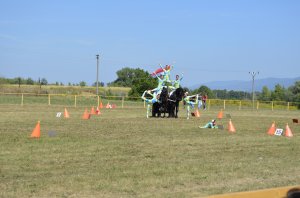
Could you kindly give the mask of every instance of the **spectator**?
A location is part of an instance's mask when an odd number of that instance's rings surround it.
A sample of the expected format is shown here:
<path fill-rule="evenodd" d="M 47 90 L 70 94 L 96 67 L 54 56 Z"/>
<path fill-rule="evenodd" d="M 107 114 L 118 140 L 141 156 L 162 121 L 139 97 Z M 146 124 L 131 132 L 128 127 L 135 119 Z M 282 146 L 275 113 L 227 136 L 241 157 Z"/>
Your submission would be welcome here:
<path fill-rule="evenodd" d="M 208 97 L 206 93 L 204 93 L 204 95 L 202 97 L 202 104 L 203 102 L 202 106 L 203 104 L 203 109 L 206 110 L 206 104 Z"/>

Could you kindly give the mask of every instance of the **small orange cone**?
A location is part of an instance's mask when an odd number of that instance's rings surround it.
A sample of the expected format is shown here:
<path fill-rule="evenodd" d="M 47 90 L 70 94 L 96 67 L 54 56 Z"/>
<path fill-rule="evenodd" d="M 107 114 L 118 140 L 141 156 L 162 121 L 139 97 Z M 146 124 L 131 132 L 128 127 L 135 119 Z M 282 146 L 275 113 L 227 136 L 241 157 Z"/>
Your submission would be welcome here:
<path fill-rule="evenodd" d="M 221 109 L 222 110 L 218 113 L 217 117 L 218 119 L 222 119 L 223 117 L 223 110 Z"/>
<path fill-rule="evenodd" d="M 97 107 L 96 111 L 96 115 L 100 115 L 101 113 L 99 107 Z"/>
<path fill-rule="evenodd" d="M 40 121 L 38 121 L 38 122 L 33 131 L 32 130 L 31 138 L 40 138 L 41 133 L 40 130 Z"/>
<path fill-rule="evenodd" d="M 102 101 L 99 106 L 100 109 L 104 108 L 103 107 Z"/>
<path fill-rule="evenodd" d="M 287 122 L 286 127 L 285 136 L 288 137 L 293 137 L 292 131 L 291 130 L 288 125 L 288 124 Z"/>
<path fill-rule="evenodd" d="M 233 133 L 237 132 L 236 131 L 235 127 L 234 127 L 232 122 L 230 118 L 228 125 L 228 131 Z"/>
<path fill-rule="evenodd" d="M 64 114 L 64 118 L 70 118 L 69 114 L 66 108 L 65 107 Z"/>
<path fill-rule="evenodd" d="M 267 133 L 269 135 L 274 135 L 274 134 L 276 130 L 275 121 L 274 121 L 269 129 Z"/>
<path fill-rule="evenodd" d="M 200 117 L 200 113 L 197 108 L 194 113 L 195 115 L 195 117 Z"/>
<path fill-rule="evenodd" d="M 90 115 L 87 110 L 86 108 L 85 111 L 82 117 L 82 119 L 86 119 L 84 120 L 90 119 Z"/>
<path fill-rule="evenodd" d="M 106 109 L 110 108 L 109 101 L 106 105 Z"/>
<path fill-rule="evenodd" d="M 90 114 L 92 115 L 96 115 L 96 113 L 94 107 L 92 107 Z"/>

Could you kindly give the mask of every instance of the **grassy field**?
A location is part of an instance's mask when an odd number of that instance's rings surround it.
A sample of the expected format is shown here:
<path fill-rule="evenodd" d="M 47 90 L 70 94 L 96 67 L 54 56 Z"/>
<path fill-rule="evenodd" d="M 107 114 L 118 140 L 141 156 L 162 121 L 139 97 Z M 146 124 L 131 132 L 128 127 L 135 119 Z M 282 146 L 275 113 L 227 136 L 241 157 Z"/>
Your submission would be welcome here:
<path fill-rule="evenodd" d="M 40 87 L 39 85 L 22 85 L 19 87 L 18 85 L 6 84 L 0 84 L 0 92 L 5 93 L 24 93 L 45 94 L 64 94 L 75 95 L 82 94 L 80 95 L 92 94 L 96 94 L 96 87 L 88 86 L 80 87 L 82 86 L 68 86 L 48 85 L 44 85 Z M 131 89 L 132 88 L 126 87 L 99 87 L 99 94 L 102 95 L 126 96 Z"/>
<path fill-rule="evenodd" d="M 291 118 L 300 118 L 300 111 L 257 111 L 235 110 L 223 112 L 231 114 L 233 123 L 237 131 L 234 135 L 226 131 L 228 120 L 224 119 L 218 122 L 224 124 L 226 130 L 210 129 L 200 129 L 199 126 L 216 117 L 218 112 L 213 110 L 201 111 L 201 117 L 186 120 L 182 109 L 178 119 L 158 118 L 145 119 L 145 109 L 141 108 L 119 109 L 103 109 L 101 116 L 92 116 L 90 120 L 81 120 L 84 108 L 68 108 L 71 118 L 67 119 L 55 117 L 57 112 L 63 112 L 64 108 L 57 106 L 32 106 L 0 105 L 0 197 L 202 197 L 208 195 L 251 190 L 300 184 L 300 125 L 291 124 Z M 290 138 L 273 136 L 265 134 L 274 120 L 277 126 L 284 129 L 287 121 L 295 137 Z M 30 135 L 38 120 L 41 120 L 41 139 L 31 139 Z M 53 138 L 48 135 L 49 130 L 56 134 Z"/>

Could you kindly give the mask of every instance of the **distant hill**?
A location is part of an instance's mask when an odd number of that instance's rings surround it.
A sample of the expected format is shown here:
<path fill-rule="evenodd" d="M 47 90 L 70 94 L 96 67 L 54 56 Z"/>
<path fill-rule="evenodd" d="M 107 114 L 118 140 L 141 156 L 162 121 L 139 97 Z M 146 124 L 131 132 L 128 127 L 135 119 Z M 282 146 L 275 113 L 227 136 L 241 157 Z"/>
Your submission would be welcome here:
<path fill-rule="evenodd" d="M 215 89 L 224 90 L 224 89 L 228 90 L 241 91 L 245 91 L 250 92 L 252 89 L 252 81 L 246 81 L 235 80 L 231 81 L 216 81 L 210 82 L 194 85 L 189 88 L 194 89 L 196 89 L 203 85 L 204 85 L 214 90 Z M 259 79 L 255 79 L 255 84 L 254 84 L 256 92 L 257 91 L 261 91 L 263 86 L 267 86 L 270 90 L 274 90 L 275 85 L 279 84 L 284 87 L 287 88 L 292 85 L 297 81 L 300 81 L 300 77 L 296 77 L 298 78 L 271 78 Z"/>

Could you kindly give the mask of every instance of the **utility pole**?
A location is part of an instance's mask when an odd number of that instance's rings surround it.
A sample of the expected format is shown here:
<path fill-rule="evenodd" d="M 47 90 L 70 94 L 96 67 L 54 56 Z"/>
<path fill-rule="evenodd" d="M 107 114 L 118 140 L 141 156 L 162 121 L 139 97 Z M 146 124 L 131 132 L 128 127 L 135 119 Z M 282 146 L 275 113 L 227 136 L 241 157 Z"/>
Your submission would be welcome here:
<path fill-rule="evenodd" d="M 97 63 L 97 69 L 96 82 L 96 95 L 100 94 L 99 93 L 98 87 L 99 85 L 98 77 L 99 65 L 99 54 L 96 55 Z"/>
<path fill-rule="evenodd" d="M 254 84 L 255 76 L 259 74 L 259 72 L 249 72 L 249 73 L 252 77 L 252 104 L 254 110 Z"/>

